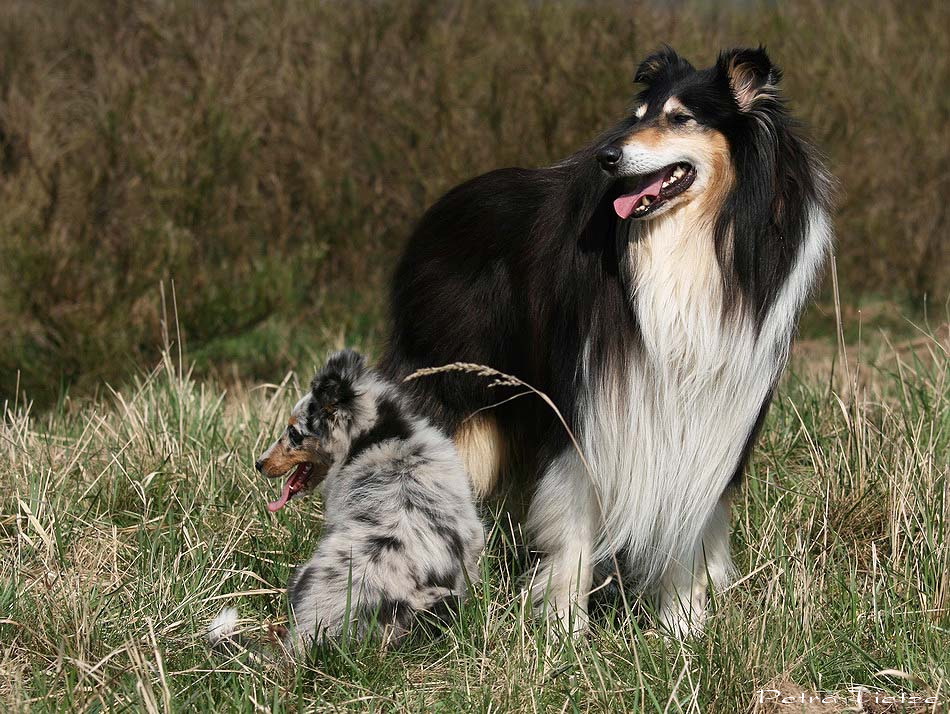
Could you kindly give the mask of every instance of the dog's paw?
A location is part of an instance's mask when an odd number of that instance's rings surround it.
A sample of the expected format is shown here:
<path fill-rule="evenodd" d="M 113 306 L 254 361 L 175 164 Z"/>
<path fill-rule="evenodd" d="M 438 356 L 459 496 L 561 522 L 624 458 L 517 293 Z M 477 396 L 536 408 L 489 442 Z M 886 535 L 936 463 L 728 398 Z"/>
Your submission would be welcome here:
<path fill-rule="evenodd" d="M 559 587 L 549 579 L 535 578 L 527 593 L 527 598 L 531 601 L 534 612 L 541 614 L 549 624 L 574 637 L 581 637 L 588 631 L 589 619 L 586 607 L 581 604 L 576 591 L 572 591 L 570 587 Z M 579 598 L 586 603 L 586 597 Z"/>
<path fill-rule="evenodd" d="M 687 611 L 682 608 L 667 607 L 659 612 L 659 628 L 663 635 L 679 640 L 685 640 L 699 636 L 703 633 L 706 613 L 704 608 Z"/>

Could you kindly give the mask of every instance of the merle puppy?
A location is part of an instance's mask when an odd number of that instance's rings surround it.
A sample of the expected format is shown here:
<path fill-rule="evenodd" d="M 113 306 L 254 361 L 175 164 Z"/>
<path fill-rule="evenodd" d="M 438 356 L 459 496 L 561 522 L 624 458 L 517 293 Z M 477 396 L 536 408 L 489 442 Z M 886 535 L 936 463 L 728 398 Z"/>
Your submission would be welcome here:
<path fill-rule="evenodd" d="M 280 496 L 267 507 L 273 512 L 323 479 L 325 523 L 321 540 L 312 558 L 293 573 L 287 587 L 293 621 L 284 643 L 293 654 L 303 653 L 315 639 L 350 634 L 361 638 L 375 629 L 389 643 L 406 634 L 419 613 L 439 611 L 463 596 L 477 576 L 477 560 L 484 543 L 484 530 L 475 508 L 469 479 L 451 440 L 424 419 L 410 412 L 398 388 L 384 380 L 353 350 L 334 353 L 312 382 L 311 391 L 296 404 L 283 435 L 257 460 L 257 470 L 269 477 L 287 476 Z M 212 644 L 235 639 L 236 610 L 224 610 L 208 630 Z"/>

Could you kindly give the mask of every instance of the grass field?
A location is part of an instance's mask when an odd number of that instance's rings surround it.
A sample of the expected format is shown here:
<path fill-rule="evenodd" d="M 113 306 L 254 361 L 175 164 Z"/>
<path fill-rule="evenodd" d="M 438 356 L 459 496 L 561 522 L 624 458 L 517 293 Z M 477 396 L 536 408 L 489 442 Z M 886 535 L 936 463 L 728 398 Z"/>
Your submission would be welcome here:
<path fill-rule="evenodd" d="M 254 457 L 274 434 L 307 374 L 290 375 L 279 385 L 218 387 L 191 379 L 174 348 L 158 367 L 127 388 L 84 402 L 66 402 L 42 415 L 17 402 L 6 405 L 0 436 L 0 699 L 9 711 L 304 711 L 330 709 L 389 711 L 804 711 L 794 705 L 756 704 L 759 689 L 777 689 L 791 696 L 808 691 L 841 691 L 853 685 L 937 697 L 945 704 L 906 711 L 946 711 L 950 697 L 950 341 L 944 329 L 891 344 L 868 335 L 841 351 L 802 344 L 777 399 L 734 513 L 734 553 L 742 578 L 718 598 L 705 635 L 684 643 L 661 638 L 638 611 L 611 599 L 600 606 L 589 638 L 567 642 L 526 613 L 517 585 L 527 563 L 503 519 L 494 522 L 483 582 L 446 635 L 388 653 L 371 646 L 348 646 L 293 673 L 210 657 L 201 636 L 208 621 L 223 605 L 238 605 L 252 631 L 286 619 L 281 587 L 293 564 L 309 556 L 321 527 L 320 500 L 299 501 L 274 516 L 263 508 L 274 488 L 250 468 Z M 867 712 L 905 711 L 875 703 Z"/>

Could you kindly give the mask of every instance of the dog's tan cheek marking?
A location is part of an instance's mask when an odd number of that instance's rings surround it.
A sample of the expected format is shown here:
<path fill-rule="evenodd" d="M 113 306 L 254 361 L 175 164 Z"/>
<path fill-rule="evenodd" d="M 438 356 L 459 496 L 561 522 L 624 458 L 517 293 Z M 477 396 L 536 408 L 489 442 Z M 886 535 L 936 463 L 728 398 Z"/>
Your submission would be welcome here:
<path fill-rule="evenodd" d="M 657 132 L 667 145 L 686 155 L 699 158 L 697 170 L 704 172 L 703 193 L 697 196 L 695 187 L 689 189 L 681 195 L 688 201 L 693 197 L 701 199 L 700 207 L 710 216 L 718 213 L 734 183 L 734 174 L 727 138 L 718 130 L 697 128 L 685 134 L 669 132 L 665 134 Z"/>
<path fill-rule="evenodd" d="M 455 436 L 455 442 L 465 467 L 471 479 L 474 493 L 478 499 L 486 498 L 495 488 L 506 459 L 506 441 L 494 417 L 480 415 L 470 419 L 461 426 Z"/>
<path fill-rule="evenodd" d="M 728 142 L 724 135 L 716 130 L 704 130 L 698 137 L 703 143 L 701 150 L 705 158 L 704 165 L 708 167 L 709 175 L 705 184 L 706 188 L 702 200 L 702 209 L 710 215 L 718 215 L 735 182 L 735 177 Z"/>
<path fill-rule="evenodd" d="M 264 461 L 263 467 L 266 474 L 270 476 L 278 476 L 285 473 L 298 464 L 308 461 L 307 455 L 300 451 L 291 451 L 281 445 L 276 453 L 272 456 Z"/>

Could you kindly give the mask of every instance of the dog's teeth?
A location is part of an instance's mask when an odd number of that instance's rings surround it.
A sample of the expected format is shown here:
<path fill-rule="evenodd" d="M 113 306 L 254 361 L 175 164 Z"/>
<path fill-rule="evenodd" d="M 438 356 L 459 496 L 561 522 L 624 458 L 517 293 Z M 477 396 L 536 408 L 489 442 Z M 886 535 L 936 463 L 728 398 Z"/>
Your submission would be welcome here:
<path fill-rule="evenodd" d="M 642 200 L 642 204 L 646 207 L 649 206 L 652 202 L 650 198 L 646 196 L 644 196 Z"/>
<path fill-rule="evenodd" d="M 675 180 L 679 178 L 685 173 L 683 168 L 680 167 L 676 167 L 673 172 L 673 176 Z"/>
<path fill-rule="evenodd" d="M 665 188 L 669 186 L 672 182 L 672 181 L 676 179 L 673 179 L 669 181 L 665 181 L 662 183 L 662 187 Z"/>

